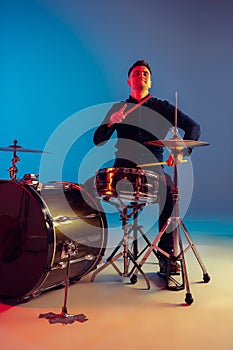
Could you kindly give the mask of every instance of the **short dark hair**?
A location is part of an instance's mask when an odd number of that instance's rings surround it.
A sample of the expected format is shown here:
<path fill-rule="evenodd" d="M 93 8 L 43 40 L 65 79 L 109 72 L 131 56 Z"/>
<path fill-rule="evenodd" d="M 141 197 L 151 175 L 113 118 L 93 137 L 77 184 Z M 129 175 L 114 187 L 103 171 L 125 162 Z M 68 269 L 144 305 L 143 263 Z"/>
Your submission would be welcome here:
<path fill-rule="evenodd" d="M 130 74 L 134 67 L 139 66 L 143 66 L 147 67 L 150 72 L 150 74 L 152 74 L 151 69 L 149 63 L 144 60 L 139 60 L 135 62 L 130 68 L 128 72 L 128 78 Z"/>

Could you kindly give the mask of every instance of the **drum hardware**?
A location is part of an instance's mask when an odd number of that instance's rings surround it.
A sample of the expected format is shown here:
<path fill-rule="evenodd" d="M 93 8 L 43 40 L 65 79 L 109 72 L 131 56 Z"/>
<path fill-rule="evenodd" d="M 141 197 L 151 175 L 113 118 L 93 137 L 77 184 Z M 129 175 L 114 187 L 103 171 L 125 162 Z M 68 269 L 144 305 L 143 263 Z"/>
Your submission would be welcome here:
<path fill-rule="evenodd" d="M 46 183 L 46 188 L 52 188 L 50 189 L 57 188 L 57 186 L 62 184 L 62 185 L 65 190 L 69 190 L 74 189 L 76 188 L 76 184 L 64 181 L 60 182 L 62 181 L 50 181 L 47 185 Z"/>
<path fill-rule="evenodd" d="M 10 174 L 11 181 L 16 179 L 16 174 L 18 173 L 18 169 L 16 165 L 20 160 L 21 159 L 17 156 L 17 152 L 38 153 L 50 153 L 38 150 L 28 149 L 24 148 L 21 146 L 17 145 L 18 141 L 16 140 L 14 140 L 14 144 L 7 147 L 0 147 L 0 151 L 4 151 L 13 152 L 12 164 L 8 171 Z"/>
<path fill-rule="evenodd" d="M 9 174 L 10 172 L 10 177 L 12 180 L 16 179 L 16 174 L 18 173 L 18 169 L 16 165 L 18 161 L 19 163 L 20 159 L 17 155 L 16 157 L 16 153 L 14 151 L 14 157 L 12 159 L 12 165 L 8 170 Z"/>
<path fill-rule="evenodd" d="M 173 212 L 171 217 L 167 221 L 150 246 L 139 264 L 140 268 L 141 268 L 153 250 L 155 249 L 161 252 L 167 258 L 167 273 L 165 277 L 166 288 L 170 290 L 180 290 L 186 288 L 186 293 L 185 302 L 190 306 L 193 302 L 193 298 L 190 289 L 185 258 L 185 253 L 191 248 L 203 272 L 203 279 L 204 283 L 209 283 L 210 278 L 198 252 L 179 213 L 179 199 L 178 176 L 177 165 L 178 167 L 178 155 L 181 150 L 187 147 L 196 147 L 209 145 L 208 143 L 199 141 L 188 140 L 184 140 L 178 137 L 177 122 L 177 106 L 176 104 L 175 113 L 175 120 L 174 127 L 170 128 L 173 133 L 173 138 L 166 140 L 158 140 L 147 142 L 147 143 L 155 146 L 166 147 L 170 148 L 173 155 L 174 163 L 173 168 L 174 166 L 173 179 L 174 185 L 172 197 L 173 199 Z M 170 224 L 172 225 L 174 234 L 174 252 L 170 255 L 156 245 Z M 176 263 L 178 260 L 181 264 L 182 279 L 181 283 L 172 276 L 170 274 L 170 269 L 171 263 Z M 188 246 L 184 249 L 181 234 L 181 228 L 188 242 Z M 137 275 L 137 270 L 135 275 L 131 277 L 136 279 Z M 179 245 L 179 255 L 177 251 L 177 245 Z"/>
<path fill-rule="evenodd" d="M 41 295 L 41 292 L 39 291 L 34 291 L 32 294 L 33 298 L 35 298 Z"/>
<path fill-rule="evenodd" d="M 133 222 L 132 226 L 133 232 L 133 253 L 136 261 L 140 256 L 141 256 L 151 244 L 151 243 L 142 229 L 143 226 L 142 225 L 138 225 L 138 211 L 136 211 L 133 216 Z M 140 233 L 142 237 L 145 241 L 147 245 L 142 249 L 140 253 L 139 254 L 138 247 L 138 232 Z M 132 276 L 131 281 L 131 283 L 136 283 L 135 281 L 135 277 Z M 157 253 L 154 249 L 153 252 L 154 254 L 157 258 Z"/>
<path fill-rule="evenodd" d="M 106 259 L 106 263 L 98 268 L 93 274 L 91 280 L 92 282 L 98 273 L 111 264 L 121 277 L 130 277 L 136 267 L 139 267 L 136 261 L 138 257 L 137 236 L 138 232 L 140 233 L 147 243 L 146 249 L 150 243 L 146 236 L 138 224 L 138 213 L 144 206 L 157 201 L 158 197 L 158 174 L 153 172 L 135 168 L 104 168 L 96 172 L 95 185 L 99 197 L 115 206 L 120 214 L 120 219 L 122 222 L 123 237 L 110 256 Z M 120 271 L 114 262 L 120 258 L 123 255 L 124 267 L 123 273 Z M 133 253 L 131 253 L 128 246 L 131 232 L 133 232 L 134 239 L 133 244 Z M 144 278 L 149 289 L 149 282 L 147 277 L 142 270 L 139 270 Z M 137 278 L 131 276 L 130 280 L 132 284 L 136 283 Z M 129 266 L 130 260 L 133 264 L 133 268 L 129 272 Z M 117 253 L 122 246 L 123 244 L 123 252 Z M 133 223 L 129 224 L 128 222 L 133 216 Z"/>
<path fill-rule="evenodd" d="M 68 257 L 66 271 L 65 286 L 64 297 L 64 301 L 61 312 L 60 314 L 55 314 L 51 312 L 50 312 L 46 314 L 41 314 L 40 313 L 39 318 L 44 318 L 48 319 L 50 324 L 59 323 L 65 324 L 72 323 L 75 321 L 84 322 L 88 320 L 84 314 L 79 314 L 75 315 L 71 314 L 68 313 L 67 302 L 68 291 L 69 281 L 69 274 L 70 268 L 71 256 L 78 254 L 78 247 L 75 241 L 69 240 L 63 242 L 62 253 L 62 258 Z"/>
<path fill-rule="evenodd" d="M 105 264 L 101 266 L 93 273 L 91 278 L 91 282 L 93 282 L 97 274 L 110 265 L 112 265 L 118 274 L 122 277 L 128 277 L 132 276 L 130 279 L 131 283 L 135 284 L 138 278 L 133 275 L 132 274 L 135 268 L 141 273 L 146 282 L 148 290 L 149 288 L 149 281 L 147 277 L 141 268 L 136 261 L 138 253 L 137 249 L 137 245 L 134 240 L 134 244 L 133 246 L 134 250 L 133 254 L 129 249 L 129 240 L 131 232 L 135 233 L 134 234 L 134 239 L 137 238 L 136 235 L 137 229 L 139 229 L 139 226 L 137 226 L 137 215 L 139 210 L 142 210 L 143 206 L 145 206 L 145 203 L 135 203 L 132 205 L 124 205 L 119 198 L 119 205 L 115 203 L 109 203 L 116 206 L 120 214 L 120 220 L 122 220 L 123 237 L 110 256 L 106 260 Z M 120 257 L 123 257 L 123 271 L 122 273 L 115 263 Z M 128 224 L 128 220 L 133 216 L 134 218 L 134 224 Z M 116 255 L 116 254 L 123 244 L 123 251 Z M 133 266 L 129 272 L 129 265 L 132 261 Z M 131 210 L 131 213 L 128 211 Z"/>
<path fill-rule="evenodd" d="M 33 187 L 36 190 L 40 190 L 39 185 L 39 179 L 38 181 L 39 174 L 24 174 L 23 178 L 22 179 L 21 178 L 19 182 L 23 184 L 26 184 Z"/>
<path fill-rule="evenodd" d="M 68 258 L 66 257 L 74 256 L 78 254 L 78 246 L 77 242 L 70 240 L 68 240 L 63 242 L 61 254 L 61 259 Z"/>
<path fill-rule="evenodd" d="M 73 259 L 70 261 L 70 264 L 73 264 L 86 260 L 90 261 L 95 259 L 95 256 L 91 254 L 89 254 L 81 258 Z M 47 271 L 51 271 L 59 269 L 63 269 L 67 267 L 67 262 L 63 262 L 65 261 L 61 262 L 57 263 L 58 264 L 54 266 Z"/>
<path fill-rule="evenodd" d="M 94 214 L 93 212 L 93 214 L 78 216 L 73 217 L 63 216 L 58 216 L 53 218 L 53 223 L 62 224 L 68 224 L 72 221 L 77 220 L 91 218 L 95 218 L 96 216 L 100 216 L 100 214 Z"/>

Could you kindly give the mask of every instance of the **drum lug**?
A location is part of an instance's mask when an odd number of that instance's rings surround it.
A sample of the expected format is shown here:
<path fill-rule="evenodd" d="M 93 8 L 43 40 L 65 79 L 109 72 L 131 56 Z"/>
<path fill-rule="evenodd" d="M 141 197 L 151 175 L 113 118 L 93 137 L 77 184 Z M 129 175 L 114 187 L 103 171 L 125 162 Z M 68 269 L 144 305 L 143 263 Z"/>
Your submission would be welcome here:
<path fill-rule="evenodd" d="M 35 298 L 41 295 L 42 292 L 38 290 L 37 290 L 32 293 L 23 297 L 23 298 L 16 299 L 16 303 L 26 303 L 32 300 L 32 298 Z"/>
<path fill-rule="evenodd" d="M 50 267 L 46 267 L 44 270 L 45 273 L 48 273 L 52 271 L 52 268 Z"/>
<path fill-rule="evenodd" d="M 55 270 L 62 269 L 66 268 L 67 264 L 66 262 L 58 262 L 54 267 L 50 268 L 51 269 L 47 272 Z"/>
<path fill-rule="evenodd" d="M 45 220 L 47 224 L 50 228 L 53 228 L 53 222 L 49 215 L 46 213 L 46 217 Z"/>
<path fill-rule="evenodd" d="M 37 290 L 33 292 L 32 295 L 33 298 L 38 297 L 40 294 L 41 296 L 41 291 Z"/>

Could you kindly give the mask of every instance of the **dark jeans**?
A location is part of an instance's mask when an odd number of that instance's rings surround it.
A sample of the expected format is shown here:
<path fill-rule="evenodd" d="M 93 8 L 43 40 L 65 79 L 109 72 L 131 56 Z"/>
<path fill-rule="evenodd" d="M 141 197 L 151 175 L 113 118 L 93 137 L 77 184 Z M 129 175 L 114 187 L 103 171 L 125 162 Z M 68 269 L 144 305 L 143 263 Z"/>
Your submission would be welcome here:
<path fill-rule="evenodd" d="M 171 217 L 173 209 L 173 198 L 172 196 L 173 182 L 170 176 L 164 172 L 159 175 L 159 188 L 158 192 L 159 202 L 159 231 L 161 231 L 169 218 Z M 172 225 L 170 224 L 162 236 L 159 242 L 158 246 L 162 249 L 169 253 L 172 253 L 174 248 L 173 235 Z M 158 252 L 158 256 L 162 258 L 166 257 Z"/>

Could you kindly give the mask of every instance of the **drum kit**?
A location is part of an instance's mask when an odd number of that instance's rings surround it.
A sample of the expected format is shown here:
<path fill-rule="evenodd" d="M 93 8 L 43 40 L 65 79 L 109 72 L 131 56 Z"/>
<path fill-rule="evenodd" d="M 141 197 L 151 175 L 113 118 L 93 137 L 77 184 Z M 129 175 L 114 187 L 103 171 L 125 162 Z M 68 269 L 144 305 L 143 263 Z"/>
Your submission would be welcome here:
<path fill-rule="evenodd" d="M 191 304 L 193 300 L 189 287 L 188 277 L 184 255 L 188 249 L 192 249 L 202 269 L 204 282 L 208 282 L 210 278 L 182 220 L 179 215 L 179 197 L 177 181 L 177 155 L 182 148 L 204 146 L 209 144 L 204 142 L 180 139 L 174 129 L 174 137 L 167 140 L 158 140 L 147 142 L 151 145 L 170 148 L 174 158 L 174 214 L 152 243 L 150 242 L 138 224 L 138 212 L 148 205 L 158 202 L 158 176 L 155 172 L 144 170 L 139 167 L 134 169 L 126 168 L 104 168 L 96 172 L 95 181 L 96 196 L 92 196 L 84 186 L 67 182 L 52 182 L 48 184 L 39 184 L 38 175 L 32 174 L 25 174 L 21 180 L 16 177 L 18 170 L 16 165 L 19 161 L 18 152 L 45 153 L 38 150 L 24 148 L 18 145 L 16 139 L 13 145 L 6 147 L 1 147 L 0 151 L 13 152 L 12 166 L 8 169 L 10 176 L 10 180 L 0 180 L 0 237 L 1 241 L 0 250 L 0 298 L 8 302 L 12 301 L 18 303 L 29 300 L 47 290 L 53 289 L 65 284 L 67 293 L 68 282 L 74 282 L 95 269 L 90 281 L 94 281 L 97 274 L 111 264 L 120 276 L 129 277 L 132 284 L 137 283 L 137 273 L 141 272 L 149 290 L 150 286 L 148 278 L 142 268 L 147 259 L 152 252 L 156 255 L 158 250 L 168 258 L 168 267 L 170 261 L 181 262 L 183 283 L 176 283 L 175 291 L 186 287 L 186 303 Z M 107 241 L 107 220 L 100 200 L 107 201 L 119 211 L 122 222 L 123 238 L 105 263 L 97 268 L 104 255 Z M 178 242 L 179 248 L 179 254 L 176 247 L 172 256 L 158 247 L 157 243 L 170 224 L 174 226 L 174 242 Z M 138 255 L 137 239 L 138 231 L 148 244 Z M 130 251 L 128 242 L 131 231 L 134 233 L 134 253 Z M 188 248 L 184 249 L 181 236 L 180 228 L 182 228 L 189 244 Z M 114 262 L 123 256 L 124 269 L 122 273 Z M 67 314 L 66 303 L 66 292 L 63 310 L 63 314 Z M 167 288 L 170 277 L 169 270 L 166 278 Z M 134 224 L 127 224 L 132 217 Z M 123 245 L 123 252 L 117 253 Z M 133 266 L 129 272 L 130 261 Z M 143 257 L 139 263 L 139 258 L 143 253 Z"/>

